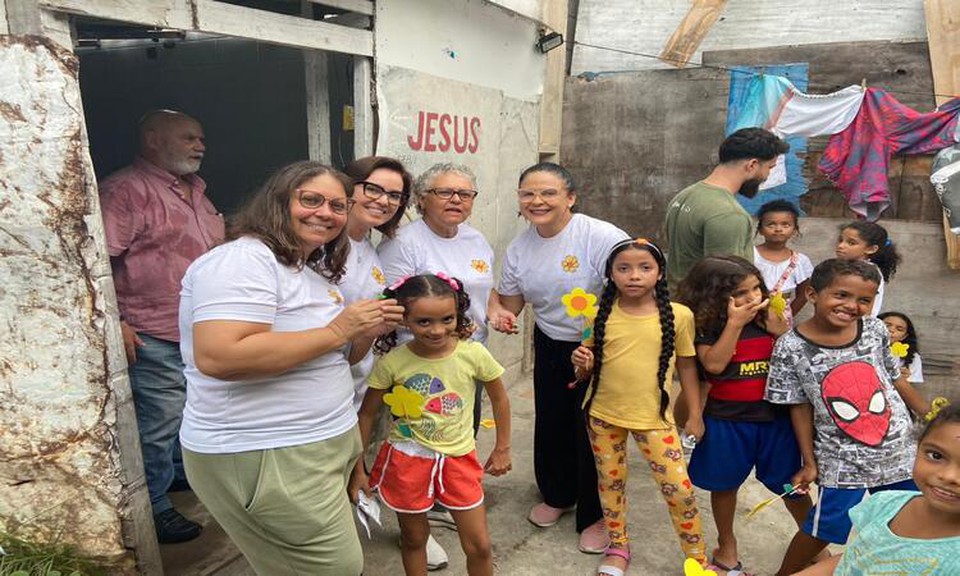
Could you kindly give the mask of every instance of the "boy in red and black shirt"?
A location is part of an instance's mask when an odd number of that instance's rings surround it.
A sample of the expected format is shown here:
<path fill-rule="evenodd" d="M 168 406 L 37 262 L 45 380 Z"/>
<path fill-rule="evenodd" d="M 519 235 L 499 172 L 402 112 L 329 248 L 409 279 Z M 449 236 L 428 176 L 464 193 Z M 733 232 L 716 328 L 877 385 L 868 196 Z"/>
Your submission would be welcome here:
<path fill-rule="evenodd" d="M 802 461 L 788 411 L 763 399 L 776 336 L 787 330 L 785 319 L 769 309 L 769 297 L 759 271 L 747 261 L 733 257 L 708 257 L 698 263 L 680 286 L 680 301 L 694 307 L 698 333 L 695 344 L 703 378 L 710 386 L 703 414 L 705 433 L 693 453 L 688 469 L 692 484 L 711 492 L 711 504 L 718 531 L 718 546 L 710 562 L 727 571 L 742 570 L 733 527 L 738 489 L 755 467 L 757 479 L 775 494 L 782 494 Z M 785 498 L 785 504 L 799 525 L 812 505 L 809 495 Z"/>

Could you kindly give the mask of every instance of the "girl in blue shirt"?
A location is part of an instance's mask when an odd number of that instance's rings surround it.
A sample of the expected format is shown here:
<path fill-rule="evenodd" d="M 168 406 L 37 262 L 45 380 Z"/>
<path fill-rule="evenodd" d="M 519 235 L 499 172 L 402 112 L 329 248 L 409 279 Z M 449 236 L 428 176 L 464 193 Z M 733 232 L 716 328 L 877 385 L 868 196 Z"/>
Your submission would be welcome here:
<path fill-rule="evenodd" d="M 843 555 L 832 557 L 801 572 L 796 576 L 819 576 L 833 574 L 847 576 L 858 576 L 872 574 L 918 574 L 946 576 L 960 574 L 960 406 L 956 402 L 940 410 L 921 433 L 912 476 L 920 491 L 890 491 L 878 492 L 852 509 L 849 514 L 857 534 L 849 542 Z"/>

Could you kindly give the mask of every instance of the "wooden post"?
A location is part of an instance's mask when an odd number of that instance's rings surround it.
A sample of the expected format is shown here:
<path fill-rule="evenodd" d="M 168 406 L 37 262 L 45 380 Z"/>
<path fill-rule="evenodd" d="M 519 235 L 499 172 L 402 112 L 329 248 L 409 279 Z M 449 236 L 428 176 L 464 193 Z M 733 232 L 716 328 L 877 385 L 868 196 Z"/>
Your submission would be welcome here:
<path fill-rule="evenodd" d="M 937 106 L 941 105 L 950 99 L 947 95 L 957 94 L 960 89 L 960 0 L 925 0 L 924 4 L 930 56 Z M 944 217 L 944 228 L 947 251 L 947 265 L 952 270 L 960 270 L 960 236 L 952 233 L 945 214 Z"/>
<path fill-rule="evenodd" d="M 669 39 L 658 57 L 666 63 L 679 68 L 684 68 L 693 54 L 698 50 L 702 42 L 718 19 L 728 0 L 694 0 L 690 9 Z"/>

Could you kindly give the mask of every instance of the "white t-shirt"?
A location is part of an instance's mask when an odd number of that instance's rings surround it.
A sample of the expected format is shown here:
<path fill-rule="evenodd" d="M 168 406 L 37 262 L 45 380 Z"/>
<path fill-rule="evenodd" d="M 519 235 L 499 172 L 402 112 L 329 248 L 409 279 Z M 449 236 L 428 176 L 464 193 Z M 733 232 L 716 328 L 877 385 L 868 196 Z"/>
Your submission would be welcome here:
<path fill-rule="evenodd" d="M 907 380 L 908 383 L 915 384 L 922 384 L 924 381 L 922 370 L 922 360 L 919 353 L 915 353 L 913 359 L 908 367 L 910 374 Z M 898 366 L 902 366 L 903 359 L 897 358 Z"/>
<path fill-rule="evenodd" d="M 193 262 L 183 278 L 180 305 L 181 352 L 185 366 L 187 397 L 180 434 L 182 445 L 192 451 L 208 454 L 221 454 L 295 446 L 335 437 L 351 429 L 358 421 L 352 404 L 353 382 L 343 349 L 334 350 L 277 376 L 239 381 L 223 381 L 203 374 L 195 367 L 192 326 L 199 321 L 228 320 L 269 324 L 273 332 L 291 332 L 326 326 L 343 310 L 343 297 L 337 287 L 309 268 L 298 270 L 280 264 L 267 246 L 257 239 L 247 237 L 218 246 Z"/>
<path fill-rule="evenodd" d="M 909 367 L 910 375 L 907 381 L 910 383 L 923 383 L 924 381 L 922 370 L 922 361 L 919 353 L 915 353 L 912 361 Z"/>
<path fill-rule="evenodd" d="M 471 301 L 469 314 L 477 328 L 472 336 L 473 340 L 485 343 L 488 335 L 487 320 L 487 305 L 494 282 L 493 272 L 494 258 L 493 249 L 481 233 L 467 224 L 459 224 L 457 236 L 450 238 L 445 238 L 435 234 L 423 220 L 419 219 L 400 228 L 394 238 L 385 240 L 378 246 L 378 253 L 389 285 L 403 276 L 443 272 L 462 281 Z"/>
<path fill-rule="evenodd" d="M 875 317 L 882 312 L 883 299 L 884 297 L 885 281 L 881 273 L 880 277 L 880 281 L 875 299 L 873 305 L 871 316 Z M 878 267 L 878 273 L 880 272 Z"/>
<path fill-rule="evenodd" d="M 546 335 L 555 340 L 571 342 L 580 341 L 583 328 L 583 318 L 573 318 L 568 315 L 561 298 L 575 288 L 580 288 L 599 297 L 606 260 L 613 246 L 628 237 L 626 233 L 610 223 L 581 214 L 574 214 L 571 220 L 561 232 L 550 238 L 542 238 L 533 224 L 510 243 L 505 256 L 498 292 L 506 296 L 522 295 L 525 301 L 532 306 L 536 316 L 536 324 Z"/>
<path fill-rule="evenodd" d="M 795 295 L 796 287 L 811 277 L 814 266 L 807 255 L 794 251 L 797 257 L 797 263 L 790 275 L 786 278 L 780 287 L 780 292 L 786 296 L 788 301 L 792 301 Z M 759 251 L 754 246 L 754 264 L 761 272 L 767 289 L 773 291 L 790 264 L 791 259 L 789 258 L 781 262 L 773 262 L 762 257 Z"/>
<path fill-rule="evenodd" d="M 386 285 L 385 276 L 375 248 L 369 240 L 356 241 L 350 238 L 350 250 L 346 265 L 346 271 L 338 285 L 347 305 L 360 300 L 375 299 L 380 295 Z M 356 411 L 360 408 L 367 386 L 366 380 L 374 365 L 374 356 L 371 348 L 365 357 L 357 363 L 351 366 L 351 372 L 354 382 L 354 404 Z"/>

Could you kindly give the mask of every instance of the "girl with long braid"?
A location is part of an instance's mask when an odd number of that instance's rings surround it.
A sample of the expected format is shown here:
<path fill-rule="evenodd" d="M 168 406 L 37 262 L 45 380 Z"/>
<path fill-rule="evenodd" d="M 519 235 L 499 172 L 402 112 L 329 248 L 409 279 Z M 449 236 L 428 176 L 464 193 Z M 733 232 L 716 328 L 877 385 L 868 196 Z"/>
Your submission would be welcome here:
<path fill-rule="evenodd" d="M 697 487 L 710 491 L 712 511 L 718 532 L 718 548 L 713 551 L 711 562 L 729 575 L 744 574 L 739 558 L 734 526 L 738 489 L 755 467 L 758 480 L 777 495 L 782 493 L 801 463 L 801 456 L 788 411 L 763 399 L 775 338 L 787 330 L 787 319 L 769 308 L 769 294 L 760 270 L 744 259 L 734 256 L 710 256 L 698 262 L 678 287 L 677 301 L 689 306 L 694 312 L 697 333 L 695 344 L 704 379 L 710 385 L 703 413 L 705 433 L 692 455 L 689 467 L 690 478 Z M 802 524 L 812 504 L 809 495 L 796 493 L 784 497 L 783 502 L 798 524 Z"/>
<path fill-rule="evenodd" d="M 682 391 L 692 409 L 686 431 L 698 438 L 703 434 L 703 423 L 697 407 L 701 406 L 694 345 L 694 319 L 689 307 L 670 302 L 665 275 L 666 261 L 660 248 L 645 238 L 623 240 L 614 246 L 605 264 L 604 284 L 592 336 L 573 352 L 572 359 L 578 380 L 589 380 L 585 404 L 589 435 L 596 463 L 600 501 L 610 542 L 597 574 L 609 576 L 623 576 L 630 559 L 629 540 L 626 528 L 626 447 L 628 436 L 632 435 L 646 458 L 668 506 L 673 525 L 685 555 L 705 565 L 707 561 L 698 508 L 682 454 L 679 434 L 667 410 L 670 398 L 667 391 L 675 368 L 678 373 Z"/>

